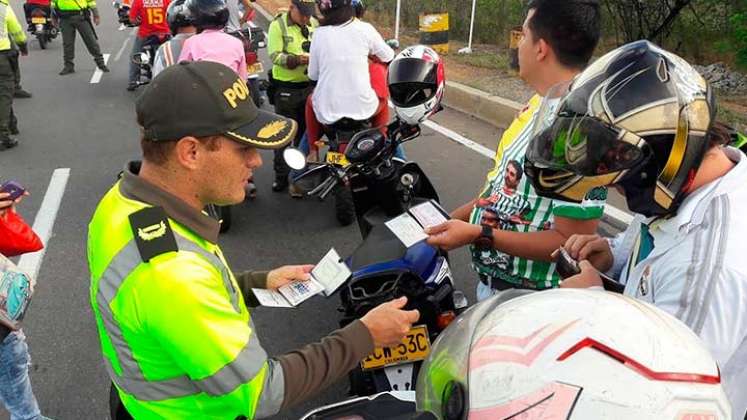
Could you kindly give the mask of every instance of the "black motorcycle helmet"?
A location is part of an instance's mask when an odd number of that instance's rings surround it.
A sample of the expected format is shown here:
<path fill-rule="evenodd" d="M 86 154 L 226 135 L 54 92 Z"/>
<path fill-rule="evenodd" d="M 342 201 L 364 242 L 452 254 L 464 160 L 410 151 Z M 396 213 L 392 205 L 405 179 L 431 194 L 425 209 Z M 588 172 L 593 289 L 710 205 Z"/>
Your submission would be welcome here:
<path fill-rule="evenodd" d="M 179 28 L 191 26 L 193 25 L 192 16 L 186 4 L 187 0 L 174 0 L 169 5 L 167 9 L 167 22 L 172 35 L 176 35 Z"/>
<path fill-rule="evenodd" d="M 349 21 L 355 17 L 355 12 L 352 0 L 316 0 L 317 5 L 321 13 L 320 24 L 322 26 L 335 26 L 343 24 Z"/>
<path fill-rule="evenodd" d="M 316 0 L 317 5 L 320 11 L 324 14 L 327 12 L 344 7 L 348 7 L 352 6 L 353 2 L 352 0 Z"/>
<path fill-rule="evenodd" d="M 649 217 L 673 214 L 684 198 L 709 145 L 709 133 L 716 114 L 715 101 L 706 80 L 681 58 L 646 41 L 638 41 L 618 48 L 596 61 L 560 92 L 550 90 L 537 115 L 534 136 L 527 150 L 525 172 L 540 195 L 579 203 L 592 188 L 617 184 L 624 189 L 628 207 L 633 211 Z"/>
<path fill-rule="evenodd" d="M 193 23 L 199 32 L 206 29 L 223 29 L 227 24 L 229 17 L 229 12 L 225 0 L 186 0 L 186 5 L 188 10 L 192 17 Z"/>

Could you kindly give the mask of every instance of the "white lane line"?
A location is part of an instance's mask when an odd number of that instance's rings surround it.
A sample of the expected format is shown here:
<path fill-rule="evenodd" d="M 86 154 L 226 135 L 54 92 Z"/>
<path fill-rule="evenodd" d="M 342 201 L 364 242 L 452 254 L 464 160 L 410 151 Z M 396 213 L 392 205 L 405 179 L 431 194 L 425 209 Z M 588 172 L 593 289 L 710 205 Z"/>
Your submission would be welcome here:
<path fill-rule="evenodd" d="M 131 38 L 128 36 L 123 42 L 122 46 L 121 47 L 115 56 L 114 59 L 115 62 L 120 60 L 121 57 L 125 50 L 125 49 L 129 42 Z"/>
<path fill-rule="evenodd" d="M 274 19 L 272 15 L 256 2 L 255 2 L 251 5 L 253 6 L 255 10 L 259 11 L 268 22 L 270 22 Z"/>
<path fill-rule="evenodd" d="M 97 68 L 92 76 L 91 80 L 90 81 L 91 84 L 98 84 L 103 76 L 103 72 L 98 68 Z M 110 54 L 103 54 L 104 64 L 107 64 L 110 56 Z"/>
<path fill-rule="evenodd" d="M 252 28 L 256 28 L 260 27 L 253 22 L 249 21 L 250 22 L 247 22 L 251 29 Z M 265 36 L 266 39 L 268 37 L 267 32 L 263 31 L 263 33 Z"/>
<path fill-rule="evenodd" d="M 449 129 L 439 125 L 432 121 L 426 120 L 423 125 L 470 149 L 487 158 L 493 159 L 495 155 L 495 152 L 488 148 L 465 137 Z M 622 210 L 615 207 L 608 203 L 605 207 L 604 214 L 620 223 L 627 225 L 631 223 L 633 219 L 632 215 Z"/>
<path fill-rule="evenodd" d="M 62 198 L 64 194 L 70 173 L 70 168 L 58 168 L 53 173 L 47 190 L 33 224 L 33 229 L 40 238 L 45 247 L 42 250 L 32 253 L 22 255 L 19 260 L 18 267 L 30 274 L 33 278 L 38 280 L 38 276 L 45 253 L 49 245 L 49 241 L 51 236 Z"/>
<path fill-rule="evenodd" d="M 427 120 L 422 124 L 427 127 L 468 148 L 487 158 L 492 159 L 495 157 L 495 152 L 486 147 L 467 138 L 445 127 L 439 125 L 432 121 Z"/>

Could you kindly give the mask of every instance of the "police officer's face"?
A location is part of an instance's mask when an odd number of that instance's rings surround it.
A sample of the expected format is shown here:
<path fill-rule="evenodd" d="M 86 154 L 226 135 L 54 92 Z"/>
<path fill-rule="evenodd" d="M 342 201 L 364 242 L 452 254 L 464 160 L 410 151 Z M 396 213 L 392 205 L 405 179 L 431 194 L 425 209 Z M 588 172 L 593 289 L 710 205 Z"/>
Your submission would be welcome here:
<path fill-rule="evenodd" d="M 306 16 L 302 14 L 296 5 L 291 4 L 290 11 L 291 18 L 296 24 L 304 26 L 310 24 L 310 16 Z"/>
<path fill-rule="evenodd" d="M 205 169 L 211 173 L 205 179 L 211 185 L 206 185 L 209 202 L 222 205 L 235 204 L 242 202 L 245 198 L 245 187 L 254 170 L 262 165 L 262 159 L 257 149 L 248 145 L 231 140 L 222 136 L 220 148 L 207 157 L 208 161 Z"/>

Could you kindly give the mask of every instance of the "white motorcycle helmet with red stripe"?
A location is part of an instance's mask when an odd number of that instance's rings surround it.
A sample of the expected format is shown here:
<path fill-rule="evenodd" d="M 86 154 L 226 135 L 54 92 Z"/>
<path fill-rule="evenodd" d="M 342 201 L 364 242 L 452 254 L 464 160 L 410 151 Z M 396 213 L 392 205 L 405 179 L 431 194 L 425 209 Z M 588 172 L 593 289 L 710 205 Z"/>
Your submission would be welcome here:
<path fill-rule="evenodd" d="M 599 419 L 676 420 L 731 420 L 731 408 L 721 385 L 719 371 L 715 361 L 695 334 L 678 320 L 654 306 L 622 295 L 599 291 L 560 289 L 528 294 L 524 291 L 506 291 L 475 306 L 456 320 L 439 336 L 421 369 L 417 384 L 417 409 L 441 419 L 499 420 L 506 419 L 536 420 Z"/>
<path fill-rule="evenodd" d="M 389 65 L 388 74 L 388 84 L 391 101 L 394 105 L 394 110 L 399 119 L 408 124 L 415 125 L 420 123 L 439 110 L 445 89 L 445 78 L 444 63 L 438 54 L 431 48 L 423 45 L 415 45 L 405 49 L 396 56 Z"/>

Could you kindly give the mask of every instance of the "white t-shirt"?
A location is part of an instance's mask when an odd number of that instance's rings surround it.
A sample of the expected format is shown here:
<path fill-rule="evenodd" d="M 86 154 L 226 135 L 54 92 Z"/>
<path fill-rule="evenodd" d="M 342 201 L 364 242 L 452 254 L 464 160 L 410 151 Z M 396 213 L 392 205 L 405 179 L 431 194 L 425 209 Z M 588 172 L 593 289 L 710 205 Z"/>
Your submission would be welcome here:
<path fill-rule="evenodd" d="M 700 188 L 685 198 L 674 218 L 648 223 L 654 246 L 648 257 L 636 263 L 641 222 L 648 222 L 642 218 L 636 218 L 626 232 L 620 235 L 612 242 L 615 261 L 625 261 L 620 278 L 626 285 L 625 294 L 653 304 L 681 320 L 701 338 L 719 365 L 722 383 L 732 405 L 734 420 L 743 420 L 747 409 L 747 298 L 747 257 L 743 243 L 747 235 L 747 157 L 735 148 L 725 148 L 726 153 L 737 165 L 723 177 Z"/>
<path fill-rule="evenodd" d="M 394 53 L 374 27 L 368 23 L 355 19 L 340 26 L 321 26 L 315 30 L 311 47 L 308 74 L 309 78 L 318 82 L 313 94 L 313 106 L 317 119 L 324 125 L 332 124 L 343 118 L 358 120 L 366 120 L 374 115 L 379 105 L 379 100 L 371 85 L 369 71 L 368 56 L 374 56 L 384 63 L 393 60 Z"/>

